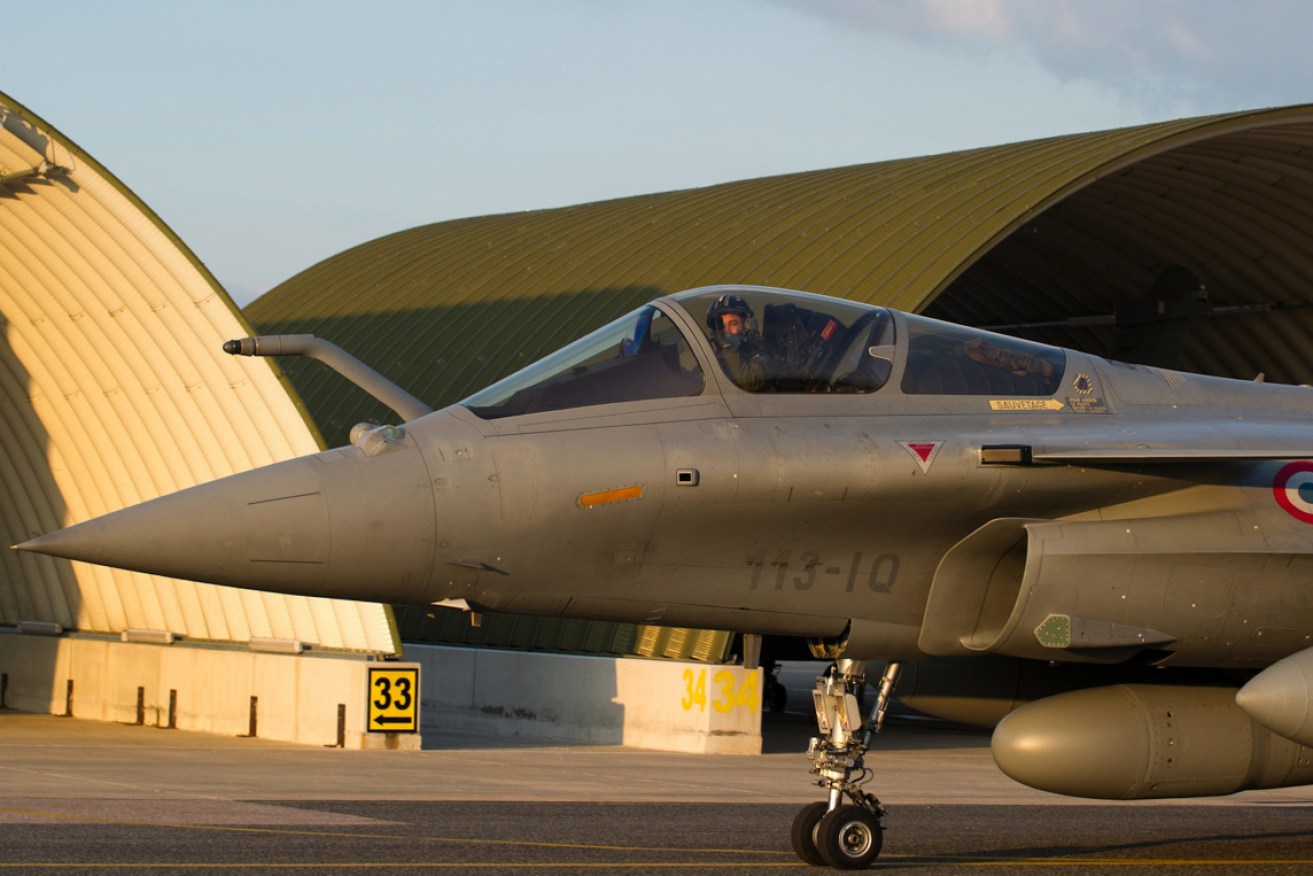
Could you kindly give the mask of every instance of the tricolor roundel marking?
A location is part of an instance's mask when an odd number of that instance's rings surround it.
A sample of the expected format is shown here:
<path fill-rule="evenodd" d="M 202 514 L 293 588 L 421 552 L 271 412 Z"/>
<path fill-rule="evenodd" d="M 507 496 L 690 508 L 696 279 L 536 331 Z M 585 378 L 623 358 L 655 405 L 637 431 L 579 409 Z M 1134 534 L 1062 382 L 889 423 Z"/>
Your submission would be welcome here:
<path fill-rule="evenodd" d="M 1305 523 L 1313 523 L 1313 461 L 1296 461 L 1288 464 L 1281 468 L 1274 479 L 1273 492 L 1277 504 L 1293 517 Z"/>

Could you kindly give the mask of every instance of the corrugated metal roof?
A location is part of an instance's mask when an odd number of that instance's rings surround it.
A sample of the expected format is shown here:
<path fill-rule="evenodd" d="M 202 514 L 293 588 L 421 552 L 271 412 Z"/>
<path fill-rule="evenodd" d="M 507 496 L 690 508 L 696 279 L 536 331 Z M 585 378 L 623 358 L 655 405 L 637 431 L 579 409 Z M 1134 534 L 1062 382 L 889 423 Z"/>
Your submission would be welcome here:
<path fill-rule="evenodd" d="M 1216 292 L 1213 302 L 1283 301 L 1300 296 L 1310 272 L 1309 180 L 1313 172 L 1313 107 L 1295 107 L 1163 123 L 940 155 L 781 176 L 529 213 L 472 218 L 411 229 L 358 246 L 309 268 L 247 307 L 247 314 L 264 331 L 314 332 L 349 349 L 435 407 L 457 400 L 645 300 L 692 286 L 724 282 L 776 285 L 876 302 L 983 325 L 1109 313 L 1118 301 L 1143 298 L 1158 271 L 1176 262 L 1193 266 Z M 350 426 L 362 419 L 388 419 L 389 413 L 314 362 L 283 363 L 330 443 L 343 443 Z M 1237 354 L 1270 358 L 1258 330 L 1234 328 Z M 1310 375 L 1313 369 L 1287 357 L 1273 363 L 1268 377 Z M 1107 338 L 1061 331 L 1061 340 L 1106 348 Z M 1189 364 L 1211 370 L 1225 363 L 1193 347 Z"/>
<path fill-rule="evenodd" d="M 1176 121 L 916 158 L 794 174 L 530 213 L 472 218 L 410 229 L 355 247 L 300 273 L 246 308 L 262 332 L 312 332 L 353 352 L 435 407 L 455 401 L 652 297 L 706 284 L 743 283 L 782 286 L 883 304 L 976 325 L 1027 325 L 1018 334 L 1126 358 L 1116 325 L 1083 325 L 1148 297 L 1156 279 L 1175 264 L 1189 268 L 1207 284 L 1213 309 L 1255 304 L 1254 312 L 1220 311 L 1190 321 L 1181 366 L 1210 373 L 1313 383 L 1312 313 L 1313 223 L 1313 106 L 1300 106 Z M 330 443 L 344 443 L 350 426 L 361 420 L 387 421 L 391 413 L 314 362 L 283 364 Z"/>
<path fill-rule="evenodd" d="M 1208 289 L 1207 312 L 1191 320 L 1178 365 L 1184 369 L 1247 378 L 1264 371 L 1270 381 L 1313 382 L 1313 362 L 1308 355 L 1313 267 L 1313 115 L 1306 107 L 1233 118 L 1206 127 L 1181 143 L 1115 163 L 1090 185 L 1055 201 L 1024 228 L 985 252 L 927 308 L 934 315 L 980 324 L 1033 323 L 1112 314 L 1119 308 L 1150 299 L 1154 280 L 1174 264 L 1190 269 Z M 1114 326 L 1027 328 L 1027 335 L 1116 357 L 1126 355 Z"/>
<path fill-rule="evenodd" d="M 0 445 L 0 537 L 6 545 L 191 485 L 319 449 L 320 441 L 294 393 L 270 364 L 235 360 L 220 351 L 223 340 L 250 332 L 242 314 L 198 261 L 155 215 L 100 165 L 31 112 L 0 93 Z M 295 639 L 319 646 L 391 653 L 398 648 L 389 609 L 373 604 L 289 597 L 180 581 L 0 550 L 0 624 L 47 620 L 72 630 L 116 633 L 129 628 L 167 630 L 193 639 L 246 641 L 253 636 Z"/>

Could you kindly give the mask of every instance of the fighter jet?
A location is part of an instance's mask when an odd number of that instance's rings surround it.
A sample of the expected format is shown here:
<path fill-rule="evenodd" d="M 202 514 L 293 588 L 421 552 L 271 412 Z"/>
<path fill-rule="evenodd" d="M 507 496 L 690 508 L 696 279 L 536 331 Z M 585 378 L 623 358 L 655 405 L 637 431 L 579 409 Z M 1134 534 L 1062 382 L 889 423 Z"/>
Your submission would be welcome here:
<path fill-rule="evenodd" d="M 718 286 L 660 298 L 458 403 L 436 412 L 362 366 L 354 376 L 399 413 L 399 424 L 360 424 L 349 445 L 204 484 L 27 541 L 20 549 L 179 578 L 295 594 L 720 629 L 807 639 L 815 654 L 835 661 L 814 692 L 819 731 L 807 754 L 824 798 L 798 812 L 790 837 L 807 862 L 857 870 L 881 852 L 883 806 L 864 786 L 871 775 L 864 759 L 904 666 L 917 669 L 920 688 L 939 665 L 938 684 L 959 701 L 995 697 L 966 667 L 997 660 L 1048 678 L 1054 696 L 1035 699 L 1000 720 L 991 743 L 998 766 L 1019 782 L 1063 794 L 1120 799 L 1205 795 L 1313 783 L 1313 667 L 1313 389 L 1215 378 L 1114 361 L 848 300 L 760 287 Z M 230 353 L 306 352 L 314 340 L 296 336 L 229 341 Z M 869 717 L 856 707 L 868 660 L 886 663 Z"/>

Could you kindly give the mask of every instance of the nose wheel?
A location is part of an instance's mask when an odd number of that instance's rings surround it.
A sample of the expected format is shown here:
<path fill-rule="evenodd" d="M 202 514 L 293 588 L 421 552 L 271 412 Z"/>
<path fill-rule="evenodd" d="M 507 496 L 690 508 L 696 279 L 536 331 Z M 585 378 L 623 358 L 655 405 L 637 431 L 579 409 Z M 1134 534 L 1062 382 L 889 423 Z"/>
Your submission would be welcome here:
<path fill-rule="evenodd" d="M 880 820 L 881 812 L 874 812 L 862 806 L 847 804 L 827 813 L 818 824 L 815 835 L 817 849 L 824 862 L 836 868 L 850 870 L 865 869 L 873 863 L 881 851 L 883 839 L 883 827 Z"/>
<path fill-rule="evenodd" d="M 838 659 L 827 675 L 818 679 L 813 695 L 820 737 L 812 739 L 807 752 L 813 774 L 819 777 L 816 784 L 827 791 L 827 800 L 807 805 L 796 814 L 791 830 L 791 844 L 801 860 L 812 865 L 825 865 L 851 871 L 868 868 L 876 859 L 882 850 L 884 808 L 875 796 L 860 789 L 874 774 L 864 766 L 864 757 L 873 735 L 881 731 L 891 695 L 902 664 L 898 662 L 889 663 L 881 680 L 878 695 L 868 720 L 863 724 L 856 695 L 866 683 L 862 662 Z"/>

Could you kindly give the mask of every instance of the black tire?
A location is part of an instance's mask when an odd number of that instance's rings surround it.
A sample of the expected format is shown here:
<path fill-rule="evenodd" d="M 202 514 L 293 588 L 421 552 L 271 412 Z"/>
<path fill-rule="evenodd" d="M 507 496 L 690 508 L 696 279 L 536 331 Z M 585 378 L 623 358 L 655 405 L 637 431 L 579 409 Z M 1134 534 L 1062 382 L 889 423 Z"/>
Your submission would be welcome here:
<path fill-rule="evenodd" d="M 852 870 L 866 869 L 875 861 L 881 851 L 883 836 L 879 818 L 867 810 L 854 805 L 842 805 L 824 816 L 817 827 L 815 835 L 816 846 L 826 863 L 837 869 Z"/>
<path fill-rule="evenodd" d="M 787 703 L 787 690 L 784 685 L 772 678 L 768 678 L 765 687 L 765 699 L 768 710 L 773 713 L 783 712 Z"/>
<path fill-rule="evenodd" d="M 827 812 L 828 806 L 826 802 L 816 802 L 803 807 L 796 815 L 791 830 L 791 841 L 793 849 L 801 860 L 813 866 L 823 866 L 827 863 L 818 849 L 816 842 L 817 827 Z"/>

